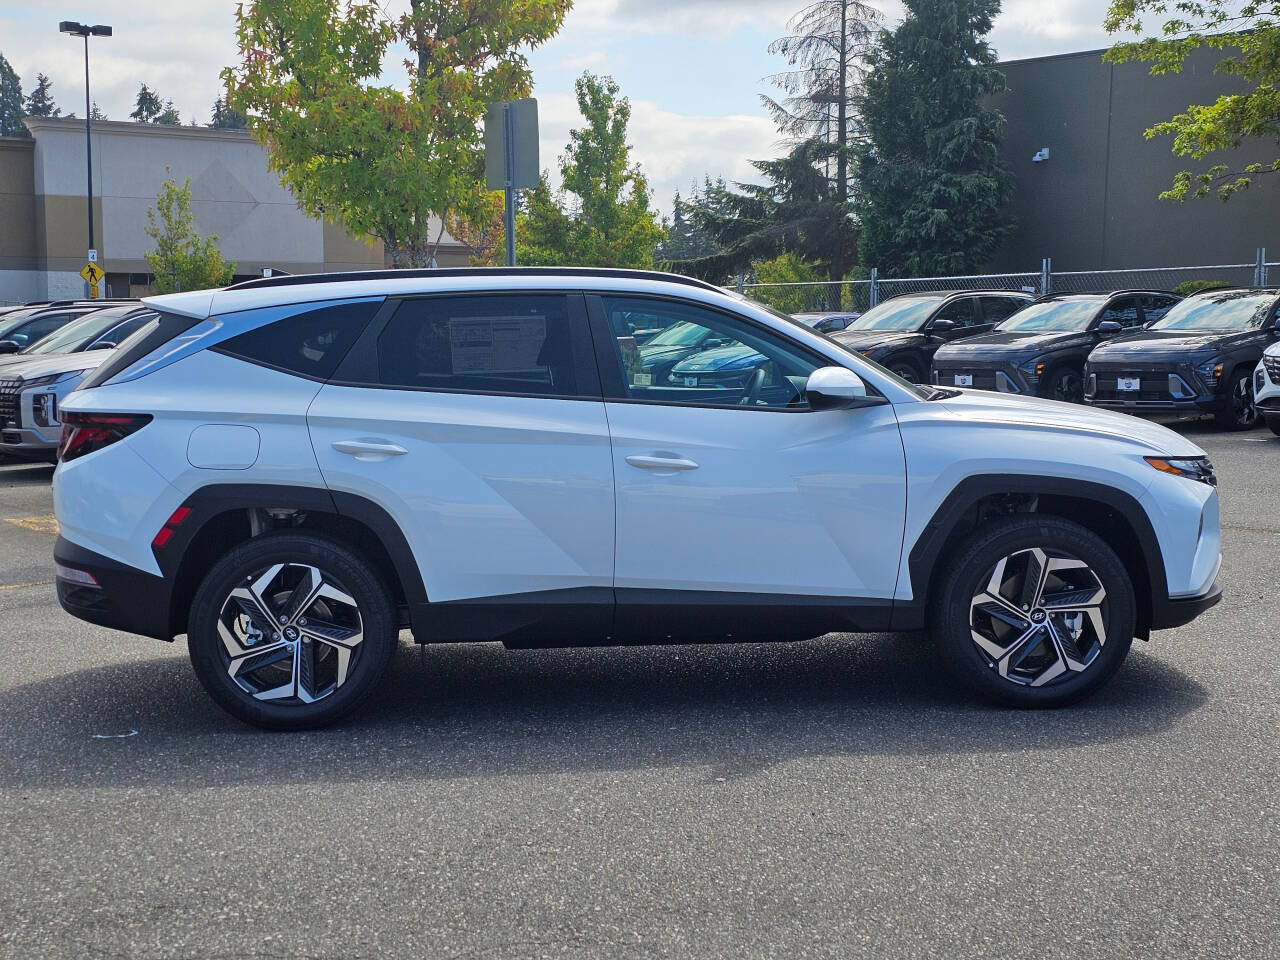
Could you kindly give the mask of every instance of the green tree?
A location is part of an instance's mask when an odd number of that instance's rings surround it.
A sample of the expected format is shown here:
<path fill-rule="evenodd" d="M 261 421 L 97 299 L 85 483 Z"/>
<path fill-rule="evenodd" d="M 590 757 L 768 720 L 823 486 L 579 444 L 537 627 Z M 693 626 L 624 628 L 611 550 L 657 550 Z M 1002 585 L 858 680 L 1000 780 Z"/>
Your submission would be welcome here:
<path fill-rule="evenodd" d="M 884 276 L 924 276 L 971 271 L 981 267 L 1010 227 L 1003 209 L 1012 196 L 1013 178 L 1000 164 L 998 150 L 1004 126 L 1004 116 L 983 104 L 984 98 L 1005 88 L 1005 78 L 996 65 L 996 53 L 985 40 L 999 7 L 998 0 L 905 0 L 906 17 L 895 30 L 882 32 L 878 48 L 870 58 L 861 113 L 866 140 L 858 152 L 858 209 L 861 226 L 861 262 L 879 268 Z"/>
<path fill-rule="evenodd" d="M 722 178 L 712 181 L 709 175 L 704 175 L 703 184 L 693 183 L 687 200 L 677 191 L 673 201 L 673 210 L 664 239 L 659 245 L 655 259 L 666 269 L 684 272 L 687 263 L 721 253 L 720 246 L 707 230 L 698 223 L 692 213 L 706 200 L 713 190 L 725 191 L 727 185 Z"/>
<path fill-rule="evenodd" d="M 166 179 L 156 200 L 155 208 L 149 211 L 147 233 L 155 243 L 155 249 L 144 255 L 155 277 L 155 285 L 160 293 L 195 290 L 224 286 L 231 281 L 235 270 L 235 263 L 224 263 L 216 235 L 201 237 L 195 228 L 190 205 L 190 177 L 180 187 L 173 179 Z"/>
<path fill-rule="evenodd" d="M 484 185 L 480 119 L 488 103 L 525 96 L 531 88 L 531 74 L 524 50 L 550 39 L 559 29 L 572 0 L 410 0 L 410 12 L 391 22 L 374 0 L 247 0 L 236 11 L 241 64 L 222 73 L 230 106 L 246 115 L 250 131 L 267 148 L 271 164 L 294 193 L 304 211 L 382 240 L 394 266 L 427 266 L 434 258 L 443 234 L 442 224 L 457 215 L 480 219 L 489 194 Z M 384 58 L 398 41 L 410 47 L 408 92 L 377 84 Z"/>
<path fill-rule="evenodd" d="M 51 93 L 51 82 L 47 75 L 38 72 L 36 86 L 28 96 L 26 102 L 25 111 L 28 116 L 46 118 L 59 118 L 62 114 L 61 109 L 56 106 Z"/>
<path fill-rule="evenodd" d="M 822 142 L 827 148 L 822 161 L 822 171 L 833 183 L 826 195 L 849 218 L 853 217 L 850 203 L 853 187 L 852 147 L 858 132 L 858 107 L 866 58 L 871 53 L 882 16 L 877 9 L 856 0 L 816 0 L 798 13 L 789 23 L 790 33 L 771 44 L 768 52 L 785 57 L 790 69 L 769 79 L 785 93 L 783 100 L 761 97 L 780 131 L 797 143 L 809 140 Z M 847 241 L 849 231 L 835 231 L 828 238 L 832 246 L 823 258 L 830 280 L 839 281 L 852 265 L 856 251 Z"/>
<path fill-rule="evenodd" d="M 770 260 L 753 262 L 752 271 L 755 281 L 764 284 L 783 284 L 777 287 L 755 287 L 750 292 L 751 296 L 786 313 L 793 314 L 815 307 L 814 286 L 790 286 L 794 284 L 815 284 L 823 280 L 825 271 L 822 266 L 805 260 L 796 252 L 785 252 Z"/>
<path fill-rule="evenodd" d="M 179 112 L 175 107 L 172 100 L 166 100 L 162 112 L 155 118 L 154 123 L 161 125 L 176 126 L 181 125 L 181 120 Z"/>
<path fill-rule="evenodd" d="M 1190 105 L 1187 110 L 1144 131 L 1147 138 L 1173 136 L 1172 153 L 1195 161 L 1230 153 L 1249 141 L 1280 142 L 1280 0 L 1202 0 L 1170 4 L 1162 0 L 1112 0 L 1104 25 L 1109 33 L 1143 34 L 1143 16 L 1149 14 L 1163 21 L 1159 34 L 1117 44 L 1104 57 L 1111 63 L 1151 62 L 1151 75 L 1179 74 L 1188 56 L 1203 47 L 1223 53 L 1214 72 L 1239 79 L 1248 87 L 1246 92 L 1221 95 L 1211 104 Z M 1161 198 L 1179 201 L 1216 194 L 1222 201 L 1251 186 L 1256 176 L 1280 170 L 1280 156 L 1268 162 L 1231 163 L 1220 160 L 1197 173 L 1187 170 L 1179 171 Z"/>
<path fill-rule="evenodd" d="M 135 109 L 129 116 L 132 120 L 142 123 L 154 123 L 158 121 L 165 109 L 157 93 L 149 88 L 145 82 L 140 84 L 140 88 L 136 98 Z"/>
<path fill-rule="evenodd" d="M 587 125 L 570 131 L 570 142 L 560 160 L 561 192 L 554 196 L 545 180 L 530 196 L 516 230 L 518 262 L 531 265 L 570 265 L 651 268 L 663 232 L 650 202 L 648 184 L 638 164 L 632 163 L 626 138 L 631 112 L 629 99 L 619 96 L 619 87 L 613 79 L 585 73 L 575 82 L 577 105 Z"/>
<path fill-rule="evenodd" d="M 100 110 L 96 101 L 93 101 L 91 108 L 91 112 L 90 116 L 92 121 L 106 121 L 110 119 L 104 112 Z"/>
<path fill-rule="evenodd" d="M 22 121 L 23 113 L 23 97 L 20 79 L 7 59 L 0 53 L 0 136 L 29 137 L 29 133 Z"/>
<path fill-rule="evenodd" d="M 221 129 L 244 129 L 247 125 L 247 120 L 243 114 L 227 105 L 220 96 L 215 101 L 212 109 L 210 127 Z"/>

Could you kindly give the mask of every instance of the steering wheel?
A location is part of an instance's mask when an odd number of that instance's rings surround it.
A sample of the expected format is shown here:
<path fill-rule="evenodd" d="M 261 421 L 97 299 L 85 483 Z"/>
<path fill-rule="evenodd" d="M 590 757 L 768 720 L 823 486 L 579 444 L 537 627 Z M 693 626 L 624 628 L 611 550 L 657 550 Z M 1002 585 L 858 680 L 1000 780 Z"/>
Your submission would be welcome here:
<path fill-rule="evenodd" d="M 766 370 L 762 367 L 757 367 L 752 375 L 743 397 L 739 403 L 745 406 L 752 406 L 757 404 L 766 378 Z"/>

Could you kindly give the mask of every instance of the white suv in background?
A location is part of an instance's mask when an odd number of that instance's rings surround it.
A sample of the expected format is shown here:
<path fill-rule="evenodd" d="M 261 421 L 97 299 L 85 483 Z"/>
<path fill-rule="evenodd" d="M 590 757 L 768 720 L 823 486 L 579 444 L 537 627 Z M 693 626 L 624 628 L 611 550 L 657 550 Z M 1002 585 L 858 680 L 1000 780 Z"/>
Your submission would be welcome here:
<path fill-rule="evenodd" d="M 690 278 L 620 270 L 445 269 L 276 278 L 147 300 L 157 315 L 67 398 L 55 498 L 61 533 L 54 553 L 60 602 L 78 618 L 166 640 L 185 633 L 196 674 L 217 703 L 249 723 L 284 728 L 319 726 L 348 711 L 372 691 L 404 627 L 418 643 L 498 639 L 512 647 L 800 639 L 832 631 L 932 631 L 942 663 L 984 696 L 1018 706 L 1067 704 L 1095 690 L 1120 666 L 1134 637 L 1184 623 L 1219 600 L 1220 541 L 1215 477 L 1204 452 L 1175 432 L 1133 418 L 1025 397 L 915 386 L 771 309 Z M 702 348 L 733 356 L 707 377 L 656 378 L 645 370 L 633 330 L 687 323 L 713 331 Z"/>
<path fill-rule="evenodd" d="M 1254 396 L 1256 408 L 1272 432 L 1280 436 L 1280 342 L 1267 348 L 1254 372 L 1253 380 Z"/>

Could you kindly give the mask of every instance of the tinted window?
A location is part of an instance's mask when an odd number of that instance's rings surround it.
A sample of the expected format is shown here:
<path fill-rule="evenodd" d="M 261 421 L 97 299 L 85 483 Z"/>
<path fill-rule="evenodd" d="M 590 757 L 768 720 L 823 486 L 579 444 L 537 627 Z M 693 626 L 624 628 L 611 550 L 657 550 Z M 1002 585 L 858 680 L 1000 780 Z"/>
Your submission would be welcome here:
<path fill-rule="evenodd" d="M 607 297 L 601 299 L 613 336 L 613 354 L 626 398 L 678 404 L 805 408 L 804 385 L 810 373 L 822 364 L 799 346 L 746 320 L 688 303 L 637 298 Z M 670 348 L 655 349 L 649 344 L 638 344 L 629 329 L 628 316 L 642 309 L 661 323 L 664 330 L 698 328 L 707 334 L 674 355 Z"/>
<path fill-rule="evenodd" d="M 1114 300 L 1104 309 L 1100 317 L 1100 321 L 1112 321 L 1120 323 L 1123 327 L 1133 327 L 1140 324 L 1138 304 L 1138 297 L 1126 297 Z"/>
<path fill-rule="evenodd" d="M 328 379 L 381 305 L 381 301 L 366 302 L 326 306 L 296 313 L 228 340 L 213 349 L 250 361 L 315 379 Z"/>
<path fill-rule="evenodd" d="M 985 323 L 996 323 L 1007 318 L 1019 309 L 1027 304 L 1027 300 L 1008 297 L 982 297 L 982 305 Z"/>
<path fill-rule="evenodd" d="M 37 316 L 7 333 L 5 337 L 18 343 L 20 347 L 26 348 L 34 345 L 47 336 L 53 333 L 81 314 L 77 313 L 57 313 Z"/>
<path fill-rule="evenodd" d="M 1142 299 L 1143 314 L 1145 323 L 1153 322 L 1163 317 L 1179 299 L 1175 297 L 1147 296 Z"/>
<path fill-rule="evenodd" d="M 975 325 L 978 321 L 975 313 L 976 298 L 966 298 L 950 302 L 939 311 L 934 320 L 944 319 L 951 320 L 958 327 L 966 327 Z"/>
<path fill-rule="evenodd" d="M 406 301 L 397 310 L 377 340 L 378 378 L 382 385 L 434 390 L 456 390 L 518 395 L 576 396 L 578 389 L 566 297 L 559 295 L 441 297 Z"/>
<path fill-rule="evenodd" d="M 107 345 L 118 346 L 145 324 L 154 319 L 154 314 L 143 312 L 118 324 L 90 343 L 86 349 L 101 349 Z"/>

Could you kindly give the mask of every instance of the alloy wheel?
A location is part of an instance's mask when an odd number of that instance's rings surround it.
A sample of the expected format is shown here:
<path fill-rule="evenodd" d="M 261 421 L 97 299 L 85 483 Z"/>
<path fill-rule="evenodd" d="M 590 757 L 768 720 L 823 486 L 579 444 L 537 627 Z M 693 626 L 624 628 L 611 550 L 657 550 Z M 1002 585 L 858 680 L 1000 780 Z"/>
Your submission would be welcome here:
<path fill-rule="evenodd" d="M 275 563 L 247 577 L 231 590 L 221 607 L 216 626 L 221 645 L 222 663 L 233 682 L 253 699 L 281 704 L 311 704 L 332 694 L 348 680 L 359 658 L 364 622 L 358 605 L 348 590 L 331 575 L 315 566 L 293 563 Z"/>
<path fill-rule="evenodd" d="M 893 367 L 892 372 L 897 376 L 911 383 L 917 383 L 920 379 L 915 370 L 911 366 L 904 364 Z"/>
<path fill-rule="evenodd" d="M 1023 549 L 1000 559 L 981 580 L 982 587 L 970 602 L 970 636 L 991 669 L 1013 684 L 1040 687 L 1062 682 L 1089 669 L 1106 643 L 1106 592 L 1099 577 L 1086 563 L 1073 556 L 1037 548 Z"/>
<path fill-rule="evenodd" d="M 1083 382 L 1081 376 L 1075 371 L 1067 369 L 1059 372 L 1052 385 L 1052 399 L 1066 402 L 1079 403 L 1083 401 Z"/>
<path fill-rule="evenodd" d="M 1250 427 L 1255 424 L 1259 416 L 1251 389 L 1250 376 L 1246 375 L 1238 380 L 1233 388 L 1231 402 L 1236 424 L 1242 427 Z"/>

